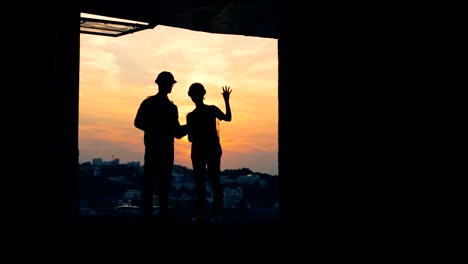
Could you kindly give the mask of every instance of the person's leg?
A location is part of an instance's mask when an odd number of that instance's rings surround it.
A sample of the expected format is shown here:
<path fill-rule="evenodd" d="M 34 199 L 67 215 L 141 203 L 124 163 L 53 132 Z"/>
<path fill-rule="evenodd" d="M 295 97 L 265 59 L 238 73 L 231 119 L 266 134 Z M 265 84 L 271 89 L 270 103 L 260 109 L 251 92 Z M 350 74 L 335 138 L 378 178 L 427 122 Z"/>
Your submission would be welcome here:
<path fill-rule="evenodd" d="M 220 177 L 220 158 L 214 157 L 209 160 L 208 165 L 208 173 L 210 180 L 212 184 L 213 198 L 213 220 L 217 222 L 221 220 L 223 213 L 224 204 L 223 202 L 224 198 L 224 194 L 221 186 Z"/>
<path fill-rule="evenodd" d="M 158 199 L 160 220 L 163 222 L 167 222 L 169 219 L 169 200 L 172 174 L 173 166 L 172 159 L 168 158 L 164 158 L 160 157 L 158 161 L 157 170 L 158 179 L 157 186 L 157 193 Z"/>
<path fill-rule="evenodd" d="M 192 141 L 191 152 L 192 170 L 193 170 L 195 186 L 195 218 L 192 219 L 193 222 L 199 223 L 204 222 L 205 214 L 206 192 L 206 179 L 205 172 L 206 168 L 205 151 L 205 147 Z"/>
<path fill-rule="evenodd" d="M 205 216 L 206 191 L 206 184 L 205 167 L 205 163 L 201 160 L 192 160 L 192 164 L 193 168 L 195 184 L 195 197 L 196 195 L 195 209 L 196 217 L 192 220 L 197 221 L 202 221 Z"/>
<path fill-rule="evenodd" d="M 155 192 L 155 171 L 152 153 L 151 154 L 151 150 L 147 149 L 144 156 L 145 160 L 144 173 L 142 180 L 142 202 L 141 206 L 143 207 L 143 216 L 145 221 L 151 221 L 153 213 L 152 211 L 153 205 L 153 196 Z"/>
<path fill-rule="evenodd" d="M 169 194 L 171 182 L 170 179 L 172 176 L 172 170 L 168 171 L 168 168 L 163 168 L 165 169 L 160 170 L 160 178 L 158 192 L 159 212 L 161 220 L 164 221 L 168 220 L 169 216 Z"/>

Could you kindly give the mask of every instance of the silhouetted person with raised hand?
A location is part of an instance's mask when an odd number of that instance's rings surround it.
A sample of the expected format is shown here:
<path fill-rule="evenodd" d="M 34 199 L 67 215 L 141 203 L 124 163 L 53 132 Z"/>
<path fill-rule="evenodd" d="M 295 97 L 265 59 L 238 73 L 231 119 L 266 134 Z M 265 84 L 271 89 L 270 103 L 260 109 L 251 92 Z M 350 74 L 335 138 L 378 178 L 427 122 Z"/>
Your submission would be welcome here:
<path fill-rule="evenodd" d="M 143 188 L 142 192 L 143 208 L 143 216 L 146 221 L 151 221 L 153 214 L 153 197 L 155 193 L 158 197 L 160 220 L 164 223 L 168 221 L 169 213 L 169 196 L 174 160 L 174 138 L 180 139 L 187 134 L 186 125 L 180 125 L 179 121 L 178 108 L 173 102 L 169 100 L 168 95 L 172 90 L 173 86 L 176 82 L 173 75 L 170 72 L 164 71 L 159 73 L 155 81 L 158 86 L 158 91 L 155 95 L 149 96 L 141 102 L 134 121 L 135 127 L 144 131 L 144 143 L 145 147 L 144 160 L 144 173 L 142 181 Z"/>
<path fill-rule="evenodd" d="M 222 86 L 222 94 L 224 99 L 226 110 L 226 114 L 215 105 L 206 105 L 204 102 L 204 97 L 206 93 L 204 86 L 200 83 L 193 83 L 189 88 L 188 94 L 195 104 L 195 109 L 191 112 L 187 114 L 187 121 L 188 139 L 191 143 L 191 155 L 192 165 L 195 177 L 196 205 L 196 216 L 192 221 L 198 223 L 204 223 L 206 216 L 205 208 L 206 198 L 206 174 L 211 182 L 213 198 L 213 222 L 220 222 L 222 218 L 224 205 L 223 200 L 224 196 L 220 180 L 220 173 L 222 150 L 219 134 L 218 125 L 219 120 L 230 122 L 232 117 L 229 99 L 230 99 L 231 88 L 227 86 Z"/>

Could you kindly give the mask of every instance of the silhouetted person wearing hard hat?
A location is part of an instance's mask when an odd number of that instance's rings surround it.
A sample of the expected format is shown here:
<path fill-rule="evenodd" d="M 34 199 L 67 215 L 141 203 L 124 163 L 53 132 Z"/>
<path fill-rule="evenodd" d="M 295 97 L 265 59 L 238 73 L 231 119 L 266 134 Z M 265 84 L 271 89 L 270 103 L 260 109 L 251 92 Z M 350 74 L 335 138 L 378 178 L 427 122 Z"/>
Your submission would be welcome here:
<path fill-rule="evenodd" d="M 187 114 L 187 121 L 188 139 L 191 143 L 191 155 L 192 165 L 195 177 L 196 205 L 196 215 L 192 222 L 201 223 L 205 222 L 206 184 L 206 173 L 211 183 L 213 198 L 213 216 L 212 220 L 217 223 L 221 221 L 223 212 L 224 205 L 223 200 L 224 196 L 220 181 L 220 170 L 222 151 L 219 134 L 218 125 L 219 120 L 230 122 L 232 118 L 229 99 L 231 90 L 228 86 L 222 86 L 222 94 L 225 102 L 226 114 L 216 106 L 212 105 L 206 105 L 203 100 L 206 93 L 204 86 L 199 83 L 193 83 L 189 88 L 188 94 L 195 104 L 195 109 L 191 112 Z"/>
<path fill-rule="evenodd" d="M 155 193 L 158 199 L 160 214 L 160 218 L 162 222 L 167 222 L 169 215 L 169 194 L 171 183 L 174 160 L 174 138 L 180 139 L 187 134 L 186 125 L 180 125 L 179 121 L 178 108 L 173 102 L 169 100 L 168 95 L 172 90 L 173 86 L 176 82 L 173 75 L 170 72 L 164 71 L 157 76 L 155 82 L 158 86 L 158 92 L 154 95 L 148 97 L 142 101 L 137 112 L 134 122 L 135 127 L 144 131 L 144 143 L 145 147 L 144 160 L 144 173 L 142 181 L 143 188 L 142 193 L 144 219 L 150 221 L 153 215 L 153 197 Z"/>

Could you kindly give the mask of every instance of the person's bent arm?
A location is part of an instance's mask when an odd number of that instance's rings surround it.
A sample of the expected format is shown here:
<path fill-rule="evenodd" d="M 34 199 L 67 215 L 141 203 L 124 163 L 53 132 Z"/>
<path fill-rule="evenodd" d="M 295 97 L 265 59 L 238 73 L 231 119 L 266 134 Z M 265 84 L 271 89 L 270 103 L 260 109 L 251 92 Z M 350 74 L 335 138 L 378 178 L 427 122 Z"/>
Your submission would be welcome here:
<path fill-rule="evenodd" d="M 146 129 L 146 128 L 143 116 L 143 105 L 140 105 L 140 106 L 135 117 L 134 122 L 134 126 L 139 129 L 145 131 Z"/>
<path fill-rule="evenodd" d="M 226 112 L 223 118 L 224 121 L 230 122 L 232 120 L 232 116 L 230 104 L 229 98 L 230 100 L 230 94 L 232 90 L 231 90 L 229 86 L 224 86 L 222 87 L 223 91 L 222 94 L 225 102 Z"/>

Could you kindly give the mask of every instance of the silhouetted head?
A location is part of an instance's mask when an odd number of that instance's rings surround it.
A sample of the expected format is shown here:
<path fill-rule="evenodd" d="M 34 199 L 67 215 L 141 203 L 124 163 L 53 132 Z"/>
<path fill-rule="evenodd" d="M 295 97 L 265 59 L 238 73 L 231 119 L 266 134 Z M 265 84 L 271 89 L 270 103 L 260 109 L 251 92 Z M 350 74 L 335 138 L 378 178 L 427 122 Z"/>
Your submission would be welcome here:
<path fill-rule="evenodd" d="M 189 89 L 188 94 L 192 99 L 195 98 L 203 98 L 203 97 L 206 93 L 206 91 L 204 87 L 201 83 L 194 83 L 190 85 Z"/>
<path fill-rule="evenodd" d="M 159 73 L 155 81 L 155 83 L 157 83 L 159 85 L 171 84 L 171 85 L 177 82 L 174 78 L 173 74 L 167 71 L 161 71 L 163 72 Z"/>

